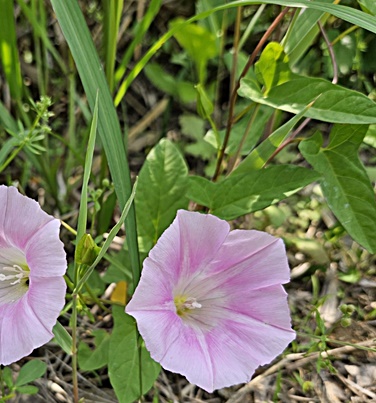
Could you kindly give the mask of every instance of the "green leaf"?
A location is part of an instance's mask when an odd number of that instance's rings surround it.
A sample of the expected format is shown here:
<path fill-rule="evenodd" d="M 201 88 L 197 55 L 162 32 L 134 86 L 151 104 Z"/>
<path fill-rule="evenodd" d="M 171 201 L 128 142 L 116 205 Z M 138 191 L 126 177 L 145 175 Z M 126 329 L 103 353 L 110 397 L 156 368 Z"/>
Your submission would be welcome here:
<path fill-rule="evenodd" d="M 109 377 L 118 399 L 120 403 L 131 403 L 139 398 L 151 388 L 160 371 L 160 365 L 153 361 L 150 357 L 150 355 L 143 345 L 140 346 L 141 339 L 138 333 L 135 320 L 124 312 L 124 308 L 113 306 L 114 328 L 110 339 L 109 362 Z"/>
<path fill-rule="evenodd" d="M 376 15 L 376 4 L 374 0 L 357 0 L 362 9 L 366 12 L 373 15 Z"/>
<path fill-rule="evenodd" d="M 139 232 L 140 248 L 143 252 L 147 252 L 153 246 L 164 231 L 171 223 L 175 217 L 178 209 L 186 209 L 188 206 L 188 200 L 186 196 L 188 168 L 182 156 L 174 144 L 168 140 L 162 139 L 149 153 L 139 175 L 137 193 L 135 198 L 137 215 L 137 221 Z"/>
<path fill-rule="evenodd" d="M 273 154 L 273 153 L 288 137 L 291 131 L 305 113 L 306 111 L 311 105 L 310 105 L 305 108 L 298 114 L 281 126 L 271 134 L 245 158 L 233 172 L 234 174 L 245 173 L 256 169 L 260 169 L 264 167 L 268 160 Z"/>
<path fill-rule="evenodd" d="M 71 355 L 72 353 L 72 347 L 73 343 L 71 335 L 68 333 L 66 329 L 62 326 L 60 322 L 57 322 L 53 328 L 54 340 L 62 349 L 66 354 Z"/>
<path fill-rule="evenodd" d="M 230 155 L 235 154 L 241 144 L 242 144 L 240 155 L 247 155 L 255 146 L 263 135 L 266 125 L 275 110 L 265 105 L 257 105 L 251 112 L 251 113 L 241 119 L 232 126 L 230 139 L 226 148 L 225 153 Z M 209 130 L 205 136 L 205 140 L 214 147 L 216 147 L 216 139 L 213 130 Z M 225 135 L 226 129 L 219 131 L 219 136 L 222 145 Z M 243 138 L 247 130 L 249 130 L 244 141 Z"/>
<path fill-rule="evenodd" d="M 25 394 L 32 395 L 38 393 L 39 389 L 39 388 L 33 385 L 25 385 L 21 386 L 17 386 L 16 389 L 20 394 Z"/>
<path fill-rule="evenodd" d="M 216 184 L 202 177 L 198 176 L 189 176 L 189 188 L 187 194 L 189 199 L 193 200 L 200 205 L 206 206 L 210 206 L 212 202 L 213 196 L 216 190 Z"/>
<path fill-rule="evenodd" d="M 289 60 L 281 45 L 272 41 L 266 47 L 262 53 L 258 61 L 255 65 L 255 71 L 258 81 L 265 86 L 265 94 L 267 94 L 271 88 L 289 81 L 294 75 L 290 69 L 288 64 Z"/>
<path fill-rule="evenodd" d="M 197 70 L 199 82 L 203 84 L 205 82 L 206 72 L 206 67 L 209 59 L 213 58 L 218 55 L 218 49 L 216 41 L 216 37 L 202 26 L 195 24 L 188 24 L 182 25 L 183 19 L 179 18 L 171 23 L 172 28 L 180 26 L 178 30 L 174 34 L 174 36 L 181 46 L 195 62 Z"/>
<path fill-rule="evenodd" d="M 292 0 L 238 0 L 213 8 L 211 7 L 207 10 L 183 22 L 182 25 L 187 25 L 210 16 L 214 13 L 241 6 L 245 6 L 259 4 L 275 4 L 285 6 L 297 7 L 313 9 L 329 13 L 335 16 L 376 34 L 376 18 L 365 13 L 350 7 L 334 4 L 326 4 L 325 1 L 318 1 L 302 0 L 298 1 Z M 130 85 L 133 81 L 143 69 L 148 62 L 156 53 L 181 27 L 180 24 L 173 27 L 161 37 L 153 43 L 151 47 L 138 62 L 128 76 L 121 84 L 115 99 L 116 106 L 120 103 Z"/>
<path fill-rule="evenodd" d="M 323 177 L 321 187 L 331 209 L 343 226 L 354 239 L 372 253 L 376 253 L 376 239 L 374 233 L 376 222 L 376 206 L 374 192 L 366 172 L 358 157 L 357 152 L 367 130 L 367 126 L 341 125 L 335 125 L 330 134 L 330 141 L 328 147 L 322 148 L 322 135 L 318 133 L 301 143 L 299 148 L 305 158 Z"/>
<path fill-rule="evenodd" d="M 80 369 L 84 371 L 90 371 L 95 370 L 107 365 L 108 361 L 109 348 L 110 340 L 110 336 L 105 330 L 101 329 L 97 329 L 92 331 L 94 338 L 95 349 L 93 350 L 84 342 L 80 342 L 78 346 L 78 358 Z"/>
<path fill-rule="evenodd" d="M 33 381 L 43 376 L 47 370 L 47 366 L 44 362 L 37 359 L 33 359 L 22 366 L 22 367 L 16 380 L 15 385 L 18 387 L 24 385 Z"/>
<path fill-rule="evenodd" d="M 7 366 L 2 369 L 2 377 L 3 381 L 8 388 L 11 389 L 13 388 L 14 383 L 12 373 L 12 369 L 11 371 L 10 367 Z"/>
<path fill-rule="evenodd" d="M 189 178 L 190 187 L 187 195 L 194 201 L 199 204 L 209 207 L 212 213 L 223 219 L 230 220 L 234 219 L 242 215 L 265 208 L 293 194 L 310 183 L 320 178 L 320 175 L 313 171 L 302 167 L 287 165 L 278 165 L 242 174 L 233 173 L 222 181 L 214 183 L 204 178 L 194 176 Z"/>
<path fill-rule="evenodd" d="M 270 43 L 263 52 L 257 65 L 262 81 L 274 86 L 268 88 L 266 93 L 262 92 L 260 86 L 255 80 L 243 79 L 239 90 L 239 95 L 248 98 L 256 102 L 296 114 L 302 111 L 310 102 L 315 101 L 313 106 L 306 110 L 305 116 L 315 119 L 334 123 L 367 124 L 376 123 L 376 103 L 363 94 L 334 84 L 324 79 L 306 77 L 287 72 L 288 64 L 288 59 L 276 53 L 278 48 L 282 53 L 282 47 L 275 43 Z M 269 71 L 273 72 L 274 77 L 270 75 Z"/>
<path fill-rule="evenodd" d="M 242 215 L 265 208 L 295 193 L 307 185 L 320 178 L 320 175 L 313 171 L 302 167 L 287 165 L 277 165 L 244 174 L 232 175 L 228 176 L 225 180 L 216 184 L 217 188 L 210 206 L 211 212 L 221 218 L 228 220 L 234 219 Z"/>
<path fill-rule="evenodd" d="M 282 41 L 285 51 L 289 57 L 290 65 L 294 65 L 305 53 L 310 46 L 312 45 L 320 31 L 318 24 L 318 20 L 324 25 L 330 15 L 321 11 L 309 9 L 305 9 L 295 15 L 293 22 L 290 25 L 285 37 Z M 333 3 L 333 0 L 324 0 L 327 4 Z"/>
<path fill-rule="evenodd" d="M 85 20 L 76 0 L 51 0 L 58 21 L 71 51 L 92 111 L 94 110 L 96 97 L 98 92 L 98 130 L 107 158 L 111 174 L 121 209 L 123 209 L 132 191 L 131 179 L 120 127 L 117 115 L 100 61 Z M 125 221 L 125 225 L 131 260 L 134 280 L 137 284 L 140 274 L 140 264 L 138 255 L 137 234 L 134 206 L 131 206 L 130 212 Z"/>

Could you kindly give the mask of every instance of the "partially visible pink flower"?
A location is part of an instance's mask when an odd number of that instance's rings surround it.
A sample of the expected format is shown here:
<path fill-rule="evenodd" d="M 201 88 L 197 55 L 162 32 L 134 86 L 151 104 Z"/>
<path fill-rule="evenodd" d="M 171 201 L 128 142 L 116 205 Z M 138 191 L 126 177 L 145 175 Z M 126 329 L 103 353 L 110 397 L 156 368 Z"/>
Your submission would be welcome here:
<path fill-rule="evenodd" d="M 256 368 L 268 363 L 281 353 L 296 336 L 292 329 L 286 293 L 281 284 L 289 282 L 289 269 L 284 246 L 282 240 L 262 232 L 250 230 L 231 230 L 228 223 L 214 216 L 180 210 L 171 226 L 165 231 L 145 261 L 140 282 L 125 311 L 136 319 L 139 330 L 152 357 L 166 369 L 186 376 L 188 380 L 209 392 L 224 387 L 249 381 Z"/>
<path fill-rule="evenodd" d="M 22 195 L 13 187 L 0 186 L 0 337 L 0 364 L 7 365 L 29 354 L 36 348 L 48 342 L 53 336 L 52 329 L 55 324 L 61 310 L 64 306 L 66 287 L 63 277 L 67 267 L 66 256 L 59 235 L 60 221 L 42 211 L 38 203 Z"/>

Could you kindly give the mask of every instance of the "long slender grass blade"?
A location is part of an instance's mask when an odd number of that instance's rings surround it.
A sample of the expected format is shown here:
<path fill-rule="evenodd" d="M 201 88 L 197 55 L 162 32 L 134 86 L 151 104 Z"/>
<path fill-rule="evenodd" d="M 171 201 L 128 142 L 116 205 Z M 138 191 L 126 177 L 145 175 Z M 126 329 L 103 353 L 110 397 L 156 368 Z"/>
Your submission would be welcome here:
<path fill-rule="evenodd" d="M 98 132 L 101 138 L 107 158 L 115 189 L 121 207 L 123 209 L 131 193 L 132 188 L 129 169 L 124 147 L 120 126 L 103 70 L 96 50 L 84 18 L 76 0 L 51 0 L 55 12 L 74 59 L 91 108 L 94 109 L 96 94 L 99 89 L 98 98 L 100 107 L 98 113 Z M 134 206 L 132 205 L 125 221 L 126 233 L 134 279 L 134 283 L 137 284 L 140 276 L 140 265 L 138 253 L 137 235 Z"/>

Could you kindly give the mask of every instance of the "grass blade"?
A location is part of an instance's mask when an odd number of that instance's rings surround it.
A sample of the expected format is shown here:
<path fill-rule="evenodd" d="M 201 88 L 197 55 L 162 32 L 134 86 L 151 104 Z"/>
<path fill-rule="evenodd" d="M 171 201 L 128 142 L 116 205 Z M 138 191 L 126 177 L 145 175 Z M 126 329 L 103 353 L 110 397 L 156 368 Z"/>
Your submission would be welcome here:
<path fill-rule="evenodd" d="M 96 94 L 99 89 L 98 98 L 99 105 L 98 118 L 98 132 L 101 138 L 107 158 L 115 189 L 122 210 L 132 191 L 129 168 L 122 139 L 121 129 L 102 67 L 96 50 L 84 18 L 76 0 L 51 0 L 55 12 L 74 59 L 91 108 L 94 109 Z M 133 274 L 135 284 L 137 284 L 140 276 L 140 265 L 138 253 L 137 235 L 134 206 L 132 205 L 126 219 L 125 224 Z"/>

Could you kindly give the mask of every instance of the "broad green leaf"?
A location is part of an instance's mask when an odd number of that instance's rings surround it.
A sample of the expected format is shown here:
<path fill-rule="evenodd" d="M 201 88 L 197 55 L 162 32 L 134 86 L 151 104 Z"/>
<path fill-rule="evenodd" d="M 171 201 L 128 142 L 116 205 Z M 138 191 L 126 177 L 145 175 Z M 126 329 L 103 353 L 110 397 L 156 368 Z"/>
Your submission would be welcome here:
<path fill-rule="evenodd" d="M 109 359 L 109 363 L 108 367 L 110 380 L 120 403 L 132 403 L 148 391 L 152 386 L 160 371 L 160 365 L 153 361 L 144 346 L 139 344 L 143 342 L 138 333 L 135 320 L 124 312 L 124 308 L 113 306 L 114 328 L 110 340 Z"/>
<path fill-rule="evenodd" d="M 374 254 L 376 250 L 375 228 L 376 224 L 376 206 L 374 192 L 366 172 L 358 157 L 357 152 L 367 130 L 367 126 L 341 125 L 335 125 L 330 134 L 330 141 L 328 147 L 322 148 L 323 138 L 319 132 L 301 143 L 299 148 L 305 158 L 322 176 L 321 187 L 331 209 L 343 226 L 353 238 L 357 242 Z"/>
<path fill-rule="evenodd" d="M 215 193 L 217 187 L 216 183 L 214 183 L 202 177 L 198 176 L 189 176 L 189 189 L 187 195 L 190 199 L 194 201 L 200 205 L 206 206 L 210 206 L 212 202 L 214 193 Z"/>
<path fill-rule="evenodd" d="M 127 159 L 123 142 L 121 129 L 117 115 L 100 61 L 84 17 L 76 0 L 51 0 L 56 16 L 72 54 L 92 111 L 94 110 L 96 97 L 98 92 L 98 131 L 104 148 L 121 209 L 123 209 L 132 191 L 132 187 Z M 140 264 L 138 254 L 137 233 L 134 208 L 132 205 L 130 211 L 125 221 L 125 225 L 131 260 L 134 280 L 137 284 L 140 274 Z"/>
<path fill-rule="evenodd" d="M 137 221 L 139 232 L 140 247 L 143 252 L 147 252 L 157 241 L 160 236 L 171 223 L 175 217 L 178 209 L 186 209 L 188 206 L 188 200 L 186 196 L 188 168 L 181 154 L 174 144 L 168 140 L 162 139 L 149 153 L 139 175 L 137 192 L 135 200 L 137 215 Z"/>
<path fill-rule="evenodd" d="M 308 108 L 307 106 L 306 108 L 287 122 L 281 126 L 276 130 L 266 139 L 249 154 L 239 165 L 233 172 L 234 174 L 245 173 L 256 169 L 260 169 L 264 167 L 268 160 L 273 154 L 274 151 L 286 140 L 294 126 L 295 126 L 302 117 Z"/>
<path fill-rule="evenodd" d="M 206 76 L 206 68 L 208 61 L 218 55 L 218 49 L 215 35 L 208 31 L 202 26 L 195 24 L 188 24 L 182 25 L 183 19 L 179 18 L 170 23 L 172 28 L 178 26 L 179 28 L 174 34 L 174 36 L 181 46 L 195 62 L 198 75 L 198 79 L 201 84 L 204 84 Z"/>
<path fill-rule="evenodd" d="M 271 42 L 266 47 L 262 53 L 258 61 L 255 65 L 255 71 L 257 79 L 265 88 L 265 96 L 271 88 L 289 81 L 294 75 L 289 67 L 289 60 L 281 45 L 275 42 Z"/>
<path fill-rule="evenodd" d="M 255 65 L 259 70 L 263 66 L 263 82 L 278 84 L 267 89 L 267 93 L 262 91 L 259 84 L 255 80 L 243 79 L 238 94 L 256 102 L 296 114 L 302 111 L 310 102 L 315 101 L 313 106 L 306 110 L 305 116 L 315 119 L 336 123 L 363 124 L 376 123 L 376 103 L 361 93 L 339 86 L 320 78 L 313 78 L 301 76 L 291 73 L 289 80 L 285 82 L 288 77 L 286 70 L 288 66 L 288 58 L 276 57 L 276 49 L 281 48 L 280 44 L 270 43 L 265 49 L 261 56 L 260 61 Z M 267 71 L 273 72 L 275 77 L 269 77 Z M 274 52 L 269 51 L 271 48 Z"/>
<path fill-rule="evenodd" d="M 33 359 L 22 366 L 18 376 L 15 383 L 16 386 L 21 386 L 31 382 L 43 376 L 47 370 L 47 366 L 44 362 L 37 359 Z"/>
<path fill-rule="evenodd" d="M 362 9 L 366 12 L 373 15 L 376 15 L 376 4 L 374 0 L 358 0 L 358 2 Z"/>
<path fill-rule="evenodd" d="M 85 342 L 81 341 L 78 346 L 78 360 L 80 369 L 84 371 L 90 371 L 98 369 L 108 364 L 108 358 L 110 339 L 110 335 L 103 329 L 97 329 L 92 331 L 94 338 L 95 350 L 91 349 Z"/>
<path fill-rule="evenodd" d="M 259 210 L 269 206 L 295 193 L 307 185 L 320 178 L 320 175 L 313 171 L 302 167 L 289 165 L 278 165 L 251 172 L 245 174 L 231 175 L 221 182 L 217 183 L 217 190 L 213 196 L 213 200 L 210 206 L 211 212 L 221 218 L 228 220 L 234 219 L 245 214 Z"/>
<path fill-rule="evenodd" d="M 210 208 L 210 212 L 219 217 L 227 220 L 231 220 L 248 213 L 263 209 L 293 194 L 312 182 L 319 179 L 320 175 L 316 172 L 302 167 L 289 165 L 277 165 L 244 174 L 239 174 L 233 173 L 222 181 L 214 183 L 202 177 L 190 177 L 190 187 L 187 195 L 194 201 L 199 204 Z"/>
<path fill-rule="evenodd" d="M 71 335 L 68 333 L 66 329 L 62 326 L 60 322 L 57 322 L 53 328 L 54 340 L 62 349 L 66 354 L 71 355 L 72 353 L 72 347 L 73 343 Z"/>
<path fill-rule="evenodd" d="M 31 385 L 22 385 L 24 386 L 20 386 L 16 387 L 17 392 L 21 394 L 25 394 L 32 395 L 38 393 L 39 389 L 37 386 Z"/>

